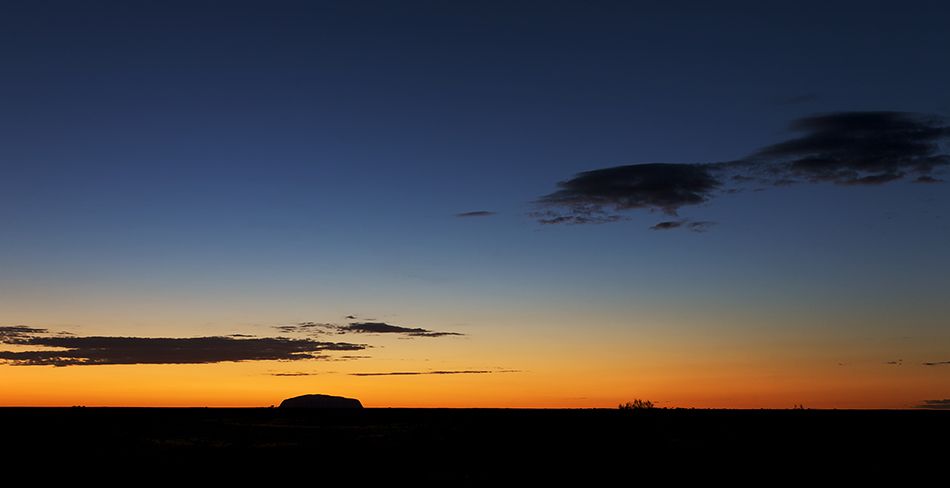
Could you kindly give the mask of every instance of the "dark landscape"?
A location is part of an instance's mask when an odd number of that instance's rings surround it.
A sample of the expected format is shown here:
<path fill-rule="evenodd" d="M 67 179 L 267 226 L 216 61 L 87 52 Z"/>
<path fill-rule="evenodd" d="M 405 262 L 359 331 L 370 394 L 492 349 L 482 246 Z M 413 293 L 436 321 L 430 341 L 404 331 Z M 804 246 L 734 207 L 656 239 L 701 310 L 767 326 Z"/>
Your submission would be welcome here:
<path fill-rule="evenodd" d="M 103 477 L 147 474 L 157 479 L 200 478 L 207 480 L 309 476 L 325 481 L 363 481 L 424 480 L 454 482 L 593 480 L 744 478 L 762 475 L 805 478 L 816 476 L 849 479 L 899 474 L 908 468 L 926 466 L 920 459 L 949 452 L 945 442 L 950 432 L 950 415 L 944 411 L 817 410 L 567 409 L 457 409 L 117 408 L 3 408 L 6 444 L 16 446 L 10 465 L 43 468 L 95 470 Z"/>

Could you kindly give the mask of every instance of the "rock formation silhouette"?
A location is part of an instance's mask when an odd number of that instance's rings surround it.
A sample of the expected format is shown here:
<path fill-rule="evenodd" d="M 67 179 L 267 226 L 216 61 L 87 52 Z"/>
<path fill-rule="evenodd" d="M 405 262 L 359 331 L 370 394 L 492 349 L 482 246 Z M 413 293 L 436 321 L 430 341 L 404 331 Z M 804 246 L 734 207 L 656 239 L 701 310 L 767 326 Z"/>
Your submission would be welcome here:
<path fill-rule="evenodd" d="M 278 408 L 364 408 L 359 400 L 355 399 L 318 394 L 309 394 L 283 400 Z"/>

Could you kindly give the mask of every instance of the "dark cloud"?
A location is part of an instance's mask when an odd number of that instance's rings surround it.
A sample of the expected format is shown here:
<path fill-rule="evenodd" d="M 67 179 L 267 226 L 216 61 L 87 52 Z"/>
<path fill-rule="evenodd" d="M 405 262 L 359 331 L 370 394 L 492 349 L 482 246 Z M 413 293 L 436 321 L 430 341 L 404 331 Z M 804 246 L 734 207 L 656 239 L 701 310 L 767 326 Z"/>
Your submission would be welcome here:
<path fill-rule="evenodd" d="M 847 112 L 821 115 L 798 120 L 789 125 L 792 131 L 804 133 L 802 137 L 766 147 L 739 161 L 695 164 L 649 163 L 607 168 L 579 173 L 574 178 L 557 184 L 560 189 L 533 202 L 539 209 L 529 214 L 541 224 L 586 224 L 611 222 L 627 219 L 621 212 L 639 209 L 676 216 L 681 207 L 706 203 L 718 193 L 737 194 L 745 184 L 788 186 L 804 182 L 829 182 L 839 185 L 877 186 L 903 179 L 908 174 L 917 174 L 916 183 L 939 183 L 930 173 L 945 171 L 950 167 L 950 156 L 941 145 L 950 142 L 950 125 L 945 117 L 899 112 Z M 715 223 L 711 222 L 687 224 L 686 220 L 661 222 L 653 226 L 651 230 L 667 230 L 682 227 L 701 232 Z"/>
<path fill-rule="evenodd" d="M 454 336 L 460 336 L 465 334 L 450 332 L 436 332 L 421 328 L 410 328 L 393 325 L 381 322 L 355 322 L 345 326 L 338 327 L 342 332 L 367 333 L 374 333 L 378 334 L 389 333 L 404 334 L 415 337 L 431 337 Z"/>
<path fill-rule="evenodd" d="M 329 330 L 336 330 L 339 326 L 333 324 L 310 322 L 297 323 L 299 324 L 274 326 L 278 330 L 283 333 L 289 333 L 312 332 L 318 333 L 325 332 Z"/>
<path fill-rule="evenodd" d="M 942 183 L 946 181 L 944 180 L 935 178 L 931 176 L 927 175 L 922 175 L 911 182 L 913 183 Z"/>
<path fill-rule="evenodd" d="M 8 340 L 16 340 L 14 339 L 29 337 L 35 334 L 40 334 L 47 333 L 46 329 L 28 327 L 23 325 L 18 325 L 16 326 L 4 326 L 0 327 L 0 343 L 7 343 Z"/>
<path fill-rule="evenodd" d="M 411 328 L 388 324 L 383 322 L 352 322 L 347 325 L 343 325 L 309 322 L 306 322 L 294 325 L 274 326 L 280 331 L 286 333 L 295 333 L 306 332 L 344 334 L 349 333 L 390 334 L 403 334 L 413 337 L 427 337 L 460 336 L 465 334 L 450 332 L 438 332 L 420 328 Z"/>
<path fill-rule="evenodd" d="M 950 409 L 950 399 L 940 399 L 938 400 L 924 400 L 924 403 L 916 406 L 916 408 L 927 409 L 939 409 L 941 410 L 946 409 Z"/>
<path fill-rule="evenodd" d="M 562 213 L 554 211 L 547 211 L 543 212 L 533 212 L 528 215 L 537 219 L 540 224 L 565 224 L 569 225 L 588 224 L 599 224 L 619 221 L 620 220 L 628 220 L 628 218 L 620 215 L 608 215 L 605 213 L 601 215 L 596 215 L 588 213 L 587 215 L 565 215 Z"/>
<path fill-rule="evenodd" d="M 0 351 L 0 361 L 13 365 L 51 365 L 56 366 L 126 364 L 191 364 L 250 361 L 323 359 L 327 356 L 316 353 L 327 351 L 351 351 L 362 350 L 370 346 L 362 344 L 323 342 L 306 339 L 211 337 L 183 338 L 101 337 L 89 337 L 49 335 L 47 330 L 16 326 L 2 328 L 0 343 L 46 350 L 14 351 Z"/>
<path fill-rule="evenodd" d="M 946 365 L 950 364 L 950 361 L 944 361 L 942 362 L 927 362 L 923 363 L 923 365 L 928 366 L 935 366 Z"/>
<path fill-rule="evenodd" d="M 668 230 L 678 228 L 684 225 L 686 221 L 673 221 L 661 222 L 649 228 L 651 230 Z"/>
<path fill-rule="evenodd" d="M 486 211 L 473 211 L 475 212 L 470 212 L 455 214 L 456 217 L 476 217 L 489 216 L 496 215 L 496 212 Z"/>
<path fill-rule="evenodd" d="M 813 182 L 824 181 L 848 185 L 877 185 L 900 179 L 908 172 L 926 176 L 936 169 L 950 165 L 950 155 L 942 154 L 940 144 L 950 139 L 950 128 L 945 118 L 938 116 L 896 112 L 847 112 L 829 114 L 801 119 L 790 124 L 789 130 L 805 133 L 802 137 L 763 148 L 746 159 L 755 162 L 779 164 L 769 171 L 781 172 Z"/>
<path fill-rule="evenodd" d="M 694 232 L 705 232 L 707 228 L 717 224 L 716 222 L 701 221 L 699 222 L 690 222 L 687 220 L 683 220 L 679 221 L 672 221 L 662 222 L 650 227 L 650 230 L 669 230 L 684 227 Z"/>
<path fill-rule="evenodd" d="M 637 209 L 658 210 L 667 215 L 675 216 L 679 208 L 686 205 L 695 205 L 705 202 L 722 183 L 711 173 L 709 165 L 651 163 L 608 168 L 580 173 L 570 180 L 558 183 L 560 190 L 542 197 L 534 203 L 549 210 L 532 214 L 542 223 L 595 223 L 615 221 L 623 218 L 613 212 Z"/>

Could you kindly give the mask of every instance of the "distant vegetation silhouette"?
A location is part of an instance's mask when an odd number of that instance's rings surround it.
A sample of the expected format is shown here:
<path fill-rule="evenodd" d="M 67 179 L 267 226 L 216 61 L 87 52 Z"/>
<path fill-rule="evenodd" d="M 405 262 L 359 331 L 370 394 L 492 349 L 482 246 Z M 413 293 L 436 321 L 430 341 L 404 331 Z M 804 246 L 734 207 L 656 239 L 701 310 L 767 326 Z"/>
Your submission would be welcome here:
<path fill-rule="evenodd" d="M 640 409 L 651 409 L 655 408 L 654 404 L 647 400 L 647 401 L 636 399 L 634 401 L 619 405 L 619 409 L 625 410 Z"/>

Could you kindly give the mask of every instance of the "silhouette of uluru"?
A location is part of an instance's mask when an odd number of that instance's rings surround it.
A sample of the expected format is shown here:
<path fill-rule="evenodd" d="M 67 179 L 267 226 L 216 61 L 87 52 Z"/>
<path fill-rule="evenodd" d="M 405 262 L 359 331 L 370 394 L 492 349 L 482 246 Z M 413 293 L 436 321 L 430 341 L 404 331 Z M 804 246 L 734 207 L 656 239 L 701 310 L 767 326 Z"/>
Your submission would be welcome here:
<path fill-rule="evenodd" d="M 309 394 L 283 400 L 278 408 L 364 408 L 359 400 L 355 399 L 318 394 Z"/>

